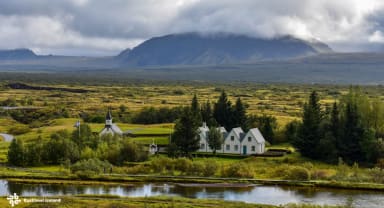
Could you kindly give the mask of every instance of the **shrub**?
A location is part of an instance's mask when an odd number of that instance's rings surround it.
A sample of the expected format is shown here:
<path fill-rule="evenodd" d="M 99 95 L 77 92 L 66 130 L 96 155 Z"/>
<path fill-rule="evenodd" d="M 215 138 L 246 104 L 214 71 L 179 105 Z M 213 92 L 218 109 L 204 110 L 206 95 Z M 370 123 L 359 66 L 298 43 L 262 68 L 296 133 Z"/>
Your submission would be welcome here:
<path fill-rule="evenodd" d="M 174 160 L 174 164 L 175 170 L 177 170 L 183 172 L 189 172 L 187 171 L 191 168 L 192 164 L 192 161 L 186 158 L 179 158 Z"/>
<path fill-rule="evenodd" d="M 205 160 L 204 163 L 204 168 L 202 173 L 204 177 L 213 176 L 215 174 L 218 169 L 218 165 L 216 161 L 212 160 Z"/>
<path fill-rule="evenodd" d="M 97 174 L 99 174 L 111 168 L 112 166 L 109 162 L 101 161 L 98 159 L 90 159 L 86 160 L 82 160 L 78 162 L 71 166 L 71 172 L 79 175 L 86 176 Z"/>
<path fill-rule="evenodd" d="M 240 162 L 238 163 L 234 163 L 232 164 L 227 168 L 222 169 L 222 176 L 227 177 L 232 177 L 249 178 L 253 178 L 254 173 L 253 169 L 249 166 L 248 166 L 244 163 Z"/>
<path fill-rule="evenodd" d="M 202 175 L 203 171 L 204 171 L 204 167 L 205 168 L 203 163 L 198 161 L 195 161 L 195 163 L 194 161 L 188 170 L 187 173 L 189 175 L 199 176 Z"/>
<path fill-rule="evenodd" d="M 161 156 L 152 160 L 150 164 L 151 169 L 155 172 L 160 173 L 161 173 L 166 170 L 173 170 L 174 168 L 174 166 L 173 159 L 166 157 Z"/>
<path fill-rule="evenodd" d="M 314 170 L 311 175 L 311 178 L 317 180 L 325 180 L 329 178 L 328 173 L 326 170 Z"/>
<path fill-rule="evenodd" d="M 309 170 L 306 168 L 299 166 L 282 165 L 274 169 L 273 173 L 272 171 L 272 176 L 287 180 L 309 180 L 311 175 L 310 174 Z"/>
<path fill-rule="evenodd" d="M 19 135 L 27 133 L 31 131 L 31 129 L 29 127 L 25 126 L 13 126 L 15 127 L 11 127 L 8 132 L 13 135 Z"/>
<path fill-rule="evenodd" d="M 310 172 L 306 168 L 298 166 L 294 166 L 289 169 L 288 173 L 285 177 L 285 179 L 290 180 L 309 180 L 310 178 Z"/>
<path fill-rule="evenodd" d="M 145 174 L 150 172 L 150 168 L 145 166 L 146 165 L 135 165 L 137 166 L 130 167 L 126 169 L 126 173 L 129 174 Z"/>

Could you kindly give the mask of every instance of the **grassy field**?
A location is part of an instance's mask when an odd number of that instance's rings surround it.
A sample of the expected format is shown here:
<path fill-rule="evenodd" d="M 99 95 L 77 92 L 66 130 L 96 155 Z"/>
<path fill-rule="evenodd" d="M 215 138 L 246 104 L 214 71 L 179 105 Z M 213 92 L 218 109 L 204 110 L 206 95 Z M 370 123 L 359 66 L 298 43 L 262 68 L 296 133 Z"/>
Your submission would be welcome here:
<path fill-rule="evenodd" d="M 184 83 L 152 84 L 100 85 L 95 86 L 81 85 L 58 85 L 46 84 L 43 86 L 84 89 L 91 91 L 83 94 L 58 91 L 51 91 L 43 90 L 38 92 L 29 90 L 18 90 L 2 87 L 0 82 L 0 102 L 10 98 L 16 100 L 21 105 L 28 105 L 26 101 L 32 101 L 32 106 L 47 108 L 51 107 L 60 108 L 65 108 L 69 113 L 70 117 L 76 118 L 79 112 L 86 112 L 91 114 L 104 115 L 109 106 L 115 113 L 119 111 L 119 106 L 124 105 L 127 111 L 133 113 L 145 107 L 172 107 L 188 105 L 193 95 L 197 93 L 200 103 L 208 101 L 215 102 L 222 90 L 226 91 L 230 99 L 233 103 L 237 97 L 241 97 L 248 106 L 248 112 L 251 114 L 264 114 L 276 116 L 279 123 L 282 126 L 288 122 L 299 117 L 303 105 L 310 91 L 317 90 L 322 98 L 321 102 L 325 104 L 330 104 L 348 91 L 348 86 L 304 85 L 280 85 L 272 84 L 268 85 L 260 84 L 216 84 L 200 83 L 188 84 Z M 384 93 L 379 86 L 371 86 L 362 88 L 369 96 L 383 99 Z M 6 126 L 13 124 L 11 121 L 0 117 L 0 131 L 8 130 Z"/>
<path fill-rule="evenodd" d="M 73 197 L 58 197 L 62 201 L 59 203 L 20 203 L 17 207 L 27 208 L 28 207 L 49 207 L 53 208 L 70 207 L 74 208 L 83 207 L 111 208 L 109 207 L 130 208 L 210 208 L 214 207 L 237 208 L 282 208 L 280 207 L 289 208 L 348 208 L 345 206 L 330 206 L 308 205 L 304 205 L 290 204 L 282 206 L 265 205 L 257 204 L 249 204 L 242 202 L 237 202 L 207 199 L 192 199 L 177 197 L 165 197 L 161 196 L 155 197 L 140 197 L 134 198 L 111 196 L 80 195 Z M 0 207 L 10 207 L 7 200 L 4 198 L 0 198 Z M 50 197 L 53 199 L 58 199 L 54 197 Z"/>

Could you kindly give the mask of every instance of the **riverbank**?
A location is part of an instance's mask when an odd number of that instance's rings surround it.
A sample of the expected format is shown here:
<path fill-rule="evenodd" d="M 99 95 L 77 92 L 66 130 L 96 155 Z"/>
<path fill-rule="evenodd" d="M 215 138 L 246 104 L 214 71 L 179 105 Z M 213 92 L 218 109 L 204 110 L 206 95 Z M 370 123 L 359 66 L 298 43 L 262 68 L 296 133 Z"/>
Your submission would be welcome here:
<path fill-rule="evenodd" d="M 280 207 L 289 208 L 344 208 L 348 206 L 326 206 L 302 204 L 289 204 L 280 206 L 257 204 L 252 204 L 241 202 L 237 202 L 208 199 L 193 199 L 178 197 L 165 197 L 161 196 L 153 197 L 127 197 L 91 195 L 76 195 L 78 196 L 66 197 L 49 197 L 45 199 L 55 199 L 59 198 L 61 202 L 53 203 L 49 203 L 49 207 L 71 207 L 75 208 L 80 207 L 95 207 L 102 208 L 117 207 L 126 208 L 124 207 L 135 208 L 143 207 L 150 208 L 171 208 L 210 208 L 214 207 L 237 208 L 282 208 Z M 0 198 L 0 207 L 9 207 L 9 202 L 4 198 Z M 23 201 L 16 206 L 21 208 L 30 207 L 32 203 L 27 203 Z M 33 203 L 33 207 L 48 207 L 47 203 Z M 28 197 L 24 199 L 31 199 L 37 197 Z"/>
<path fill-rule="evenodd" d="M 130 186 L 130 183 L 147 182 L 155 183 L 162 182 L 181 184 L 203 184 L 211 186 L 223 187 L 228 186 L 266 185 L 292 186 L 301 187 L 310 187 L 342 189 L 376 191 L 384 191 L 384 184 L 370 183 L 345 182 L 341 181 L 305 181 L 283 180 L 250 179 L 230 178 L 202 177 L 178 176 L 167 176 L 145 175 L 122 175 L 118 174 L 106 175 L 100 175 L 85 179 L 81 179 L 76 176 L 71 174 L 69 175 L 61 174 L 63 175 L 49 175 L 45 173 L 38 173 L 20 174 L 11 174 L 12 171 L 4 172 L 3 170 L 0 174 L 0 178 L 15 182 L 35 184 L 67 184 L 90 185 L 97 184 L 116 185 Z"/>

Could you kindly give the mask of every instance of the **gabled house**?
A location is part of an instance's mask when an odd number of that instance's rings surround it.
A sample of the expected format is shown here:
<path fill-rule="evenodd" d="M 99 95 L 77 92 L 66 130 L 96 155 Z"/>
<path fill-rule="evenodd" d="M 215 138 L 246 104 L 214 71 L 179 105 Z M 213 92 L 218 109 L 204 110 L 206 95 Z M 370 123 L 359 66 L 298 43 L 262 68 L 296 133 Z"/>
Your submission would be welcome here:
<path fill-rule="evenodd" d="M 248 131 L 243 138 L 241 143 L 242 147 L 241 154 L 245 155 L 252 154 L 260 154 L 264 153 L 265 149 L 265 140 L 258 128 L 253 128 Z"/>
<path fill-rule="evenodd" d="M 232 153 L 236 154 L 236 153 L 240 154 L 241 153 L 241 149 L 240 151 L 242 137 L 244 136 L 244 133 L 241 127 L 236 127 L 238 128 L 233 128 L 227 135 L 224 139 L 223 146 L 224 147 L 223 150 L 224 153 Z"/>
<path fill-rule="evenodd" d="M 202 126 L 198 128 L 198 137 L 200 141 L 199 143 L 199 147 L 200 147 L 198 151 L 205 152 L 211 151 L 210 150 L 208 143 L 208 139 L 209 129 L 205 122 L 204 121 L 203 126 Z"/>
<path fill-rule="evenodd" d="M 252 154 L 260 154 L 264 153 L 265 149 L 265 140 L 260 131 L 256 128 L 250 129 L 246 134 L 241 127 L 234 128 L 228 133 L 224 127 L 219 127 L 218 130 L 222 133 L 223 137 L 223 144 L 221 150 L 219 148 L 217 152 L 235 154 L 251 155 Z M 199 152 L 213 152 L 209 147 L 208 143 L 209 129 L 205 123 L 204 123 L 202 127 L 199 127 L 198 132 L 199 130 L 198 137 L 200 141 L 200 145 Z"/>

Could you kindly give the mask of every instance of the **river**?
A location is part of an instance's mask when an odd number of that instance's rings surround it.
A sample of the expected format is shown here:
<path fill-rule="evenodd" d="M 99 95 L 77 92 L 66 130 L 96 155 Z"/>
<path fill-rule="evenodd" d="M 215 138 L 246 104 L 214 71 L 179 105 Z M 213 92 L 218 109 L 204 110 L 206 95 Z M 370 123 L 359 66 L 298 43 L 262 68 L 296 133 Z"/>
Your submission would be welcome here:
<path fill-rule="evenodd" d="M 240 201 L 251 203 L 269 204 L 276 205 L 290 203 L 306 203 L 336 205 L 345 204 L 348 198 L 352 198 L 354 207 L 359 208 L 380 208 L 384 207 L 384 193 L 371 191 L 346 190 L 302 187 L 267 186 L 235 187 L 205 187 L 202 184 L 197 187 L 187 187 L 176 184 L 168 183 L 136 183 L 128 185 L 83 185 L 29 184 L 10 182 L 6 180 L 0 180 L 0 196 L 6 196 L 12 193 L 16 193 L 20 196 L 54 196 L 84 194 L 106 194 L 132 197 L 165 195 L 168 196 L 178 196 L 192 198 L 223 199 L 223 200 Z"/>
<path fill-rule="evenodd" d="M 3 133 L 0 133 L 0 136 L 3 137 L 5 142 L 11 142 L 12 141 L 14 137 L 11 135 Z"/>

